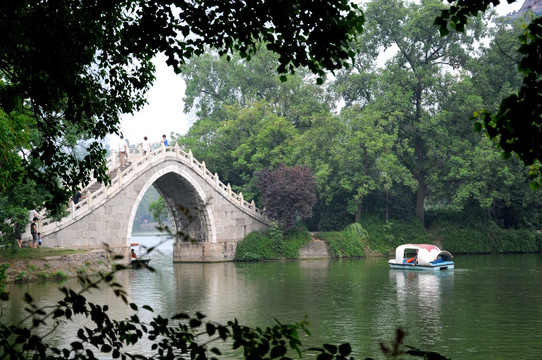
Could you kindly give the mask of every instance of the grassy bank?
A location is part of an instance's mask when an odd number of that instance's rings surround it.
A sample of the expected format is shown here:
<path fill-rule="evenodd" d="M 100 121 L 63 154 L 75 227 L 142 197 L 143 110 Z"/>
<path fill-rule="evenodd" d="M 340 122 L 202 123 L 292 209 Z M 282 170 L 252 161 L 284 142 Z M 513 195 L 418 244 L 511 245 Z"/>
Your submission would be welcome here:
<path fill-rule="evenodd" d="M 0 282 L 20 282 L 54 280 L 61 280 L 80 275 L 93 275 L 97 273 L 110 270 L 110 264 L 109 255 L 103 250 L 99 251 L 95 251 L 64 249 L 42 248 L 35 249 L 29 248 L 8 247 L 6 248 L 0 248 Z"/>
<path fill-rule="evenodd" d="M 14 247 L 5 247 L 0 249 L 0 263 L 5 262 L 24 260 L 39 259 L 49 256 L 61 256 L 85 252 L 84 250 L 61 249 L 47 248 L 39 248 L 35 249 L 27 247 L 22 248 Z"/>

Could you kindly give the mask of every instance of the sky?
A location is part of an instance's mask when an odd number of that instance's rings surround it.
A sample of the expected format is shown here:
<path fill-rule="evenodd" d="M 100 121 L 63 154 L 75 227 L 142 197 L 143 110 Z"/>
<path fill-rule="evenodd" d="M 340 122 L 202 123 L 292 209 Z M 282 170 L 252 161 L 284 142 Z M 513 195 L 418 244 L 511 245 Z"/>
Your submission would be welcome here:
<path fill-rule="evenodd" d="M 133 115 L 128 114 L 121 117 L 121 124 L 120 129 L 123 133 L 126 139 L 132 144 L 138 143 L 143 141 L 143 136 L 147 136 L 151 143 L 159 142 L 163 134 L 166 134 L 169 140 L 171 132 L 183 134 L 187 132 L 189 127 L 188 115 L 183 112 L 184 105 L 182 100 L 186 86 L 180 75 L 176 75 L 172 69 L 166 65 L 164 55 L 153 59 L 157 70 L 155 83 L 148 93 L 147 98 L 148 104 L 139 112 Z M 505 15 L 511 12 L 516 11 L 520 8 L 525 0 L 518 0 L 512 4 L 507 4 L 506 0 L 501 0 L 501 4 L 496 9 L 499 15 Z"/>
<path fill-rule="evenodd" d="M 147 94 L 147 98 L 148 104 L 140 111 L 133 115 L 127 114 L 121 116 L 121 124 L 120 129 L 126 139 L 132 144 L 142 142 L 145 135 L 151 143 L 160 142 L 164 133 L 169 139 L 171 132 L 184 134 L 188 129 L 187 115 L 183 111 L 184 104 L 182 100 L 186 86 L 184 81 L 180 75 L 175 74 L 171 67 L 166 65 L 164 56 L 160 56 L 153 60 L 156 67 L 156 79 L 152 87 Z"/>

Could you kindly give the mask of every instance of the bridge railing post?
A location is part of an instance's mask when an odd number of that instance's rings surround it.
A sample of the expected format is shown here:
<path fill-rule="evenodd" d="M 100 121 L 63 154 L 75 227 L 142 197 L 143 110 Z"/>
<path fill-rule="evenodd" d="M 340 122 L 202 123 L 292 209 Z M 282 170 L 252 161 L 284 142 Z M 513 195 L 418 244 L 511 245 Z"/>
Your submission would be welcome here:
<path fill-rule="evenodd" d="M 194 165 L 193 164 L 193 155 L 191 150 L 190 148 L 188 155 L 190 166 Z"/>
<path fill-rule="evenodd" d="M 227 186 L 228 199 L 229 198 L 231 198 L 232 194 L 231 186 L 229 182 Z"/>
<path fill-rule="evenodd" d="M 122 183 L 122 173 L 120 169 L 117 170 L 117 174 L 119 189 Z"/>
<path fill-rule="evenodd" d="M 215 172 L 214 176 L 215 178 L 215 183 L 218 190 L 220 187 L 220 182 L 218 174 Z"/>
<path fill-rule="evenodd" d="M 242 207 L 244 205 L 244 201 L 242 192 L 240 192 L 239 195 L 239 203 Z"/>
<path fill-rule="evenodd" d="M 206 168 L 205 161 L 203 161 L 202 164 L 202 173 L 205 178 L 206 175 Z"/>
<path fill-rule="evenodd" d="M 86 197 L 87 199 L 88 207 L 90 208 L 92 205 L 92 193 L 91 195 L 90 191 L 87 191 Z"/>

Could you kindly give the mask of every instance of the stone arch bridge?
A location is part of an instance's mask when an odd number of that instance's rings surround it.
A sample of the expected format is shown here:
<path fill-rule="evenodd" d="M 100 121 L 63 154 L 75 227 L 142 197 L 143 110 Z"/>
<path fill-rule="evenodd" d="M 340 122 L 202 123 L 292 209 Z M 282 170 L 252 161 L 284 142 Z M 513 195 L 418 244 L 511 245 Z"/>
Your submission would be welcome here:
<path fill-rule="evenodd" d="M 112 180 L 109 186 L 93 182 L 83 191 L 84 199 L 69 208 L 70 215 L 58 222 L 46 219 L 40 220 L 40 230 L 44 236 L 44 245 L 48 247 L 79 248 L 100 248 L 105 242 L 111 248 L 123 252 L 127 257 L 130 246 L 132 229 L 137 209 L 145 192 L 153 184 L 164 200 L 172 220 L 174 233 L 181 231 L 189 237 L 190 241 L 176 239 L 173 252 L 173 262 L 194 262 L 231 261 L 234 257 L 237 243 L 252 231 L 268 229 L 270 222 L 262 211 L 256 207 L 253 201 L 249 203 L 243 199 L 242 193 L 238 194 L 232 192 L 230 185 L 223 184 L 216 173 L 212 174 L 204 164 L 193 158 L 191 151 L 187 153 L 177 147 L 162 147 L 144 155 L 130 154 L 130 162 L 128 166 L 120 167 L 114 153 L 108 160 Z"/>

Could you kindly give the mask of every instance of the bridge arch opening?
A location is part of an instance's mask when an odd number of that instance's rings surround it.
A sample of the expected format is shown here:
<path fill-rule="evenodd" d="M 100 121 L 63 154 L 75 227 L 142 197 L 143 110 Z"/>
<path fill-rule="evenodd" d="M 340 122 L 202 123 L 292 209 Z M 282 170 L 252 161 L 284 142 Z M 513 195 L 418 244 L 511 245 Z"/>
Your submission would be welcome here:
<path fill-rule="evenodd" d="M 128 246 L 130 245 L 133 226 L 136 216 L 137 210 L 145 194 L 152 185 L 155 188 L 164 201 L 172 223 L 172 232 L 181 235 L 176 239 L 179 241 L 216 242 L 216 231 L 214 227 L 213 215 L 208 206 L 207 206 L 209 199 L 203 190 L 187 171 L 177 166 L 171 165 L 159 170 L 153 173 L 147 180 L 139 192 L 136 201 L 133 206 L 130 217 L 129 224 L 127 231 Z"/>

